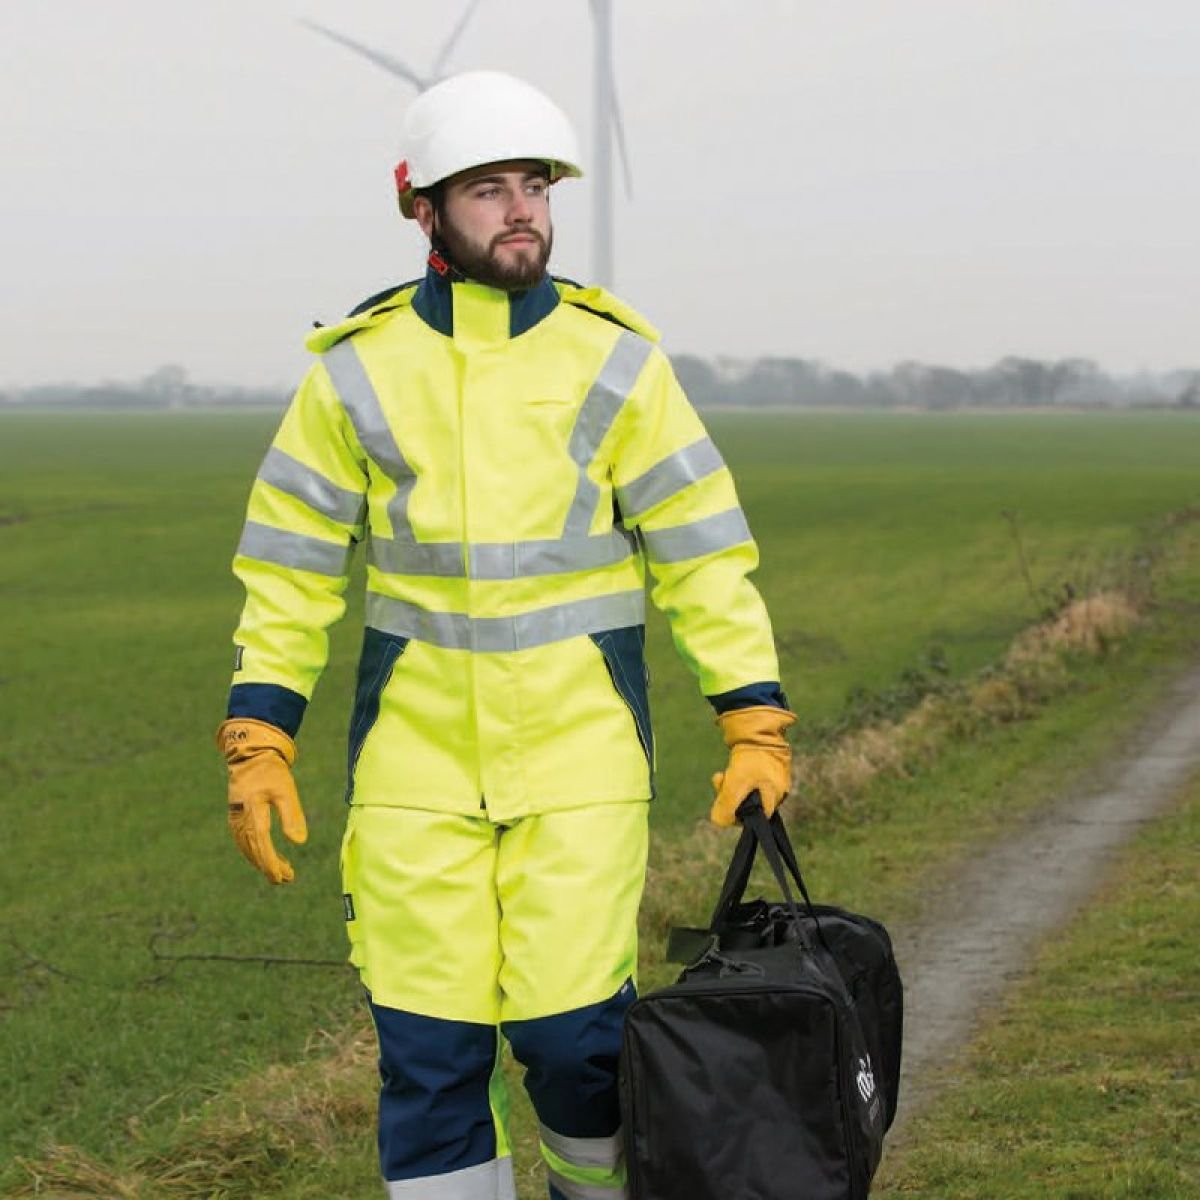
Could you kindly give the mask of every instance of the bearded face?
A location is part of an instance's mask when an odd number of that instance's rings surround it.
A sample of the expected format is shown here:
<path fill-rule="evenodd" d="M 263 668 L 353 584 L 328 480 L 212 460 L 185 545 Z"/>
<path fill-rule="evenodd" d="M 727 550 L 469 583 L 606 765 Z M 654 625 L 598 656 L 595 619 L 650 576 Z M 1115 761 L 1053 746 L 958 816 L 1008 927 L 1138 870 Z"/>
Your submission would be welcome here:
<path fill-rule="evenodd" d="M 549 181 L 546 167 L 539 162 L 515 161 L 478 167 L 444 182 L 437 200 L 427 197 L 417 198 L 415 215 L 431 241 L 466 277 L 482 284 L 508 291 L 524 290 L 537 284 L 544 277 L 554 240 L 549 209 Z"/>
<path fill-rule="evenodd" d="M 507 291 L 525 290 L 537 284 L 545 274 L 553 243 L 553 229 L 548 227 L 545 234 L 531 227 L 508 232 L 495 233 L 488 241 L 480 240 L 468 229 L 457 224 L 445 211 L 435 219 L 435 232 L 438 242 L 451 262 L 469 279 L 488 286 Z"/>

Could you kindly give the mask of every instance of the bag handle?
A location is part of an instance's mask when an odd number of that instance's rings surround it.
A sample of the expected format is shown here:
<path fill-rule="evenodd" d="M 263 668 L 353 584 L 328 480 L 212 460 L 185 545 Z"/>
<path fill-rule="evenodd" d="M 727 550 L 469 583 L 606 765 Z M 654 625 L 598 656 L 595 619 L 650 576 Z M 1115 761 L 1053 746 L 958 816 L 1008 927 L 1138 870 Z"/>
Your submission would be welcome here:
<path fill-rule="evenodd" d="M 763 809 L 759 791 L 751 792 L 739 807 L 736 814 L 744 827 L 726 875 L 709 927 L 714 934 L 742 898 L 749 880 L 757 850 L 761 846 L 787 904 L 799 942 L 811 951 L 811 942 L 803 926 L 800 910 L 788 882 L 789 873 L 795 882 L 822 944 L 826 943 L 782 819 L 776 811 L 768 822 Z"/>

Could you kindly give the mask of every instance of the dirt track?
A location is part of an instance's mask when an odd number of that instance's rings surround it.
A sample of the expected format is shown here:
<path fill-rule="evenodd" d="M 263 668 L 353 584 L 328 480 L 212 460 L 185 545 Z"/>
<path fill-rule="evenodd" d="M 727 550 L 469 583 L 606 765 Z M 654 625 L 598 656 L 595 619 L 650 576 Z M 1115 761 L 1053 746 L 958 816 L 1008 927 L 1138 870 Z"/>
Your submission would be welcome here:
<path fill-rule="evenodd" d="M 924 915 L 909 929 L 895 930 L 896 953 L 905 985 L 905 1038 L 898 1122 L 890 1141 L 937 1090 L 954 1058 L 988 1007 L 1000 999 L 1013 979 L 1021 976 L 1040 940 L 1067 921 L 1100 882 L 1111 854 L 1164 808 L 1200 764 L 1200 666 L 1178 679 L 1167 699 L 1129 744 L 1094 777 L 1094 786 L 1034 816 L 1014 835 L 993 847 L 929 900 Z"/>

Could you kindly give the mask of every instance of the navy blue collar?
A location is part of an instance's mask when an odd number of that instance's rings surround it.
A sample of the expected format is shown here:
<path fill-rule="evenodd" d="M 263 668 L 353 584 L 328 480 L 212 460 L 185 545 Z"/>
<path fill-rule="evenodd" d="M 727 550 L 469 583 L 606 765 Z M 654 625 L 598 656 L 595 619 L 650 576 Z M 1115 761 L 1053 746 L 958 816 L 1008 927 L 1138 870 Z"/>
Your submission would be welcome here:
<path fill-rule="evenodd" d="M 454 310 L 455 290 L 460 288 L 483 289 L 484 285 L 440 272 L 432 262 L 412 299 L 413 310 L 433 329 L 446 337 L 454 337 Z M 506 293 L 509 311 L 508 338 L 516 338 L 532 328 L 552 312 L 559 302 L 559 293 L 550 276 L 546 275 L 530 289 Z M 484 289 L 498 296 L 504 294 L 492 289 Z"/>

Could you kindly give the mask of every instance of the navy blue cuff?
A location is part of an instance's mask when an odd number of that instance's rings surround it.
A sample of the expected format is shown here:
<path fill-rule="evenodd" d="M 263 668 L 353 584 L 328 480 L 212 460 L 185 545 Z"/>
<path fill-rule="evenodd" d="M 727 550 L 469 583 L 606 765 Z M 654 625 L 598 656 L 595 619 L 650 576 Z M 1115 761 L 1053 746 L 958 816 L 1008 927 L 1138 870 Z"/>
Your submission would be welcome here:
<path fill-rule="evenodd" d="M 256 683 L 235 684 L 230 691 L 227 712 L 227 718 L 246 718 L 260 720 L 275 726 L 294 738 L 299 730 L 308 702 L 302 695 L 279 685 Z"/>
<path fill-rule="evenodd" d="M 737 709 L 759 706 L 771 706 L 790 710 L 790 705 L 778 682 L 768 681 L 750 684 L 729 691 L 706 697 L 719 715 Z"/>

